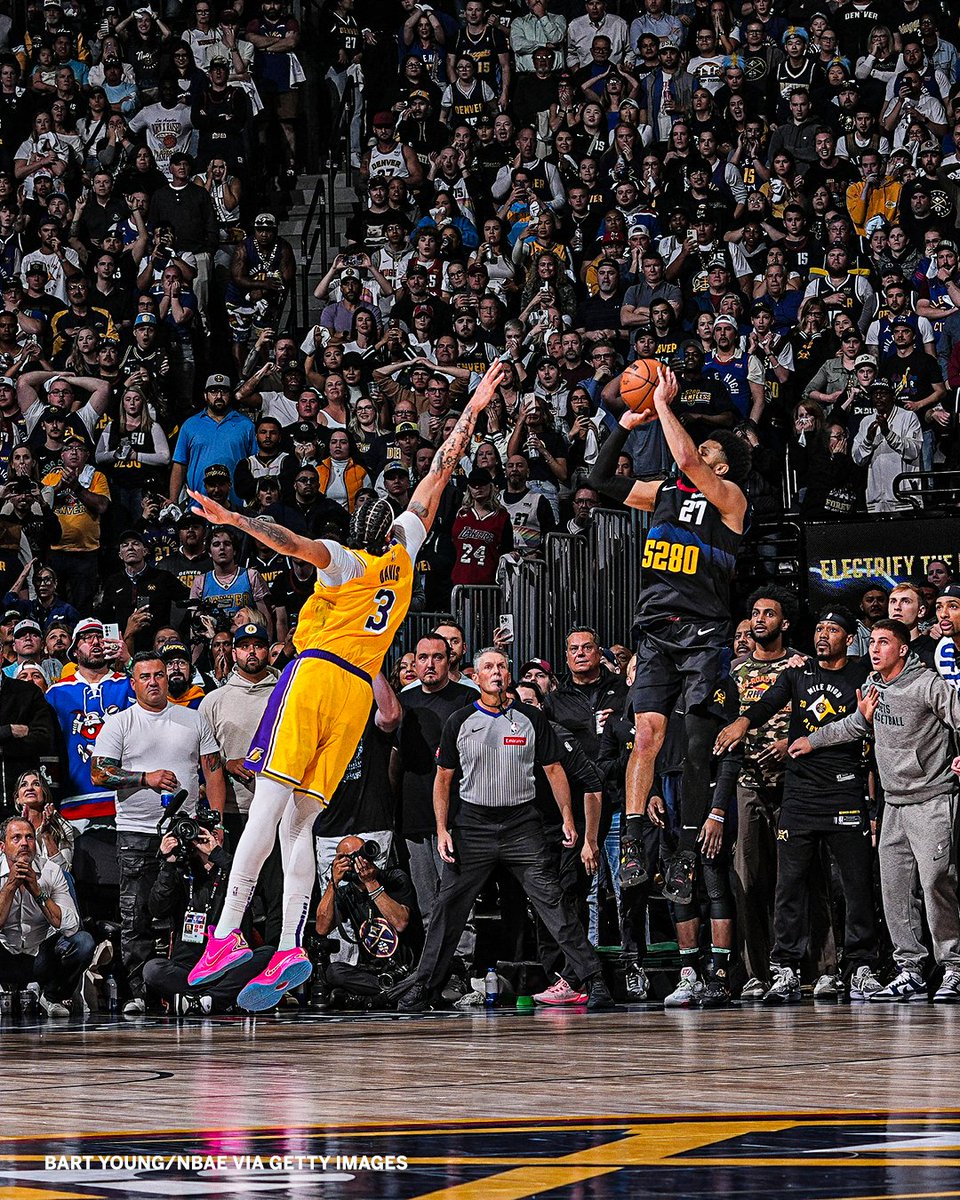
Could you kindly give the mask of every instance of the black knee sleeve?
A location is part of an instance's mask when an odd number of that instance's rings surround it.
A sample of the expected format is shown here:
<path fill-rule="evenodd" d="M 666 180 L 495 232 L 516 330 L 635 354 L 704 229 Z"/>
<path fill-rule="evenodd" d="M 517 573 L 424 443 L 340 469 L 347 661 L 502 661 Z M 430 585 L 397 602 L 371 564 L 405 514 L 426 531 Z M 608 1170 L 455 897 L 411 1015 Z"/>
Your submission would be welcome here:
<path fill-rule="evenodd" d="M 700 919 L 701 913 L 699 901 L 695 895 L 693 902 L 686 904 L 682 904 L 674 902 L 673 908 L 675 921 L 678 923 Z"/>
<path fill-rule="evenodd" d="M 709 903 L 709 915 L 711 920 L 730 920 L 733 916 L 733 900 L 729 877 L 729 866 L 723 855 L 721 859 L 713 861 L 702 860 L 702 876 Z"/>

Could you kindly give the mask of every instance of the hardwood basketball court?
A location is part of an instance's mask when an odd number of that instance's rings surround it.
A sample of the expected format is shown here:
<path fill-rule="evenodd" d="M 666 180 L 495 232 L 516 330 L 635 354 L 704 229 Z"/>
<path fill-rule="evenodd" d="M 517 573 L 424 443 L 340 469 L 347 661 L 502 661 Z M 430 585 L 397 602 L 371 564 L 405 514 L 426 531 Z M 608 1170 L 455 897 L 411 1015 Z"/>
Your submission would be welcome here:
<path fill-rule="evenodd" d="M 836 1198 L 960 1196 L 960 1010 L 947 1007 L 807 1004 L 792 1008 L 688 1012 L 640 1006 L 606 1014 L 554 1011 L 347 1017 L 304 1015 L 163 1020 L 3 1023 L 3 1134 L 0 1200 L 70 1197 L 243 1196 L 488 1200 L 730 1196 Z"/>

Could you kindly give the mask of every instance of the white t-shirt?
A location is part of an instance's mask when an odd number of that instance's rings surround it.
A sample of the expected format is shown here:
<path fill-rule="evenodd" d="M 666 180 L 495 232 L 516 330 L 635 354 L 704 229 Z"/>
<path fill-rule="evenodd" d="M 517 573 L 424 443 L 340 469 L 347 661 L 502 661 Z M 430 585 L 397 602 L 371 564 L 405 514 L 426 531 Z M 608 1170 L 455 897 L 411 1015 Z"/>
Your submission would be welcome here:
<path fill-rule="evenodd" d="M 207 720 L 196 711 L 171 704 L 157 714 L 136 703 L 124 711 L 107 716 L 96 740 L 93 755 L 118 760 L 124 770 L 147 773 L 161 769 L 172 771 L 189 796 L 181 811 L 191 813 L 195 811 L 198 798 L 200 755 L 219 753 L 217 740 Z M 116 827 L 118 831 L 154 834 L 163 813 L 159 794 L 151 788 L 121 788 L 116 795 Z"/>

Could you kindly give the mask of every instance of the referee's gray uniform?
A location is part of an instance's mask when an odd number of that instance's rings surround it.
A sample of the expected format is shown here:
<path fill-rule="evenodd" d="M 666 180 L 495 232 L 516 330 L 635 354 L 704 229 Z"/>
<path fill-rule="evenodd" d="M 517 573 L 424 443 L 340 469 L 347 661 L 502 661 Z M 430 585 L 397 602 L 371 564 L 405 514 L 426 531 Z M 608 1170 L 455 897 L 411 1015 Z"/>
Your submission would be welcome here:
<path fill-rule="evenodd" d="M 503 712 L 492 712 L 476 702 L 453 713 L 445 724 L 438 752 L 438 766 L 458 772 L 461 803 L 451 826 L 457 863 L 444 863 L 440 887 L 415 980 L 430 989 L 442 986 L 449 974 L 458 941 L 476 897 L 496 867 L 502 863 L 517 878 L 541 920 L 566 956 L 573 986 L 581 985 L 600 973 L 600 963 L 582 927 L 562 901 L 557 870 L 546 843 L 542 819 L 535 805 L 534 765 L 548 766 L 560 760 L 560 748 L 551 726 L 540 711 L 515 702 Z"/>

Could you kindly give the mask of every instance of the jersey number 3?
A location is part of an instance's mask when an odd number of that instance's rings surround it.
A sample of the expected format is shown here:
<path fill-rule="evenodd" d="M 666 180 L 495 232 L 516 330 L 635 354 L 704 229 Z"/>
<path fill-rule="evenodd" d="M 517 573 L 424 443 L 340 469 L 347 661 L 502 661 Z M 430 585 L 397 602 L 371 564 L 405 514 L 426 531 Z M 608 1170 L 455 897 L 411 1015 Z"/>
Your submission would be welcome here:
<path fill-rule="evenodd" d="M 396 601 L 396 593 L 389 589 L 381 589 L 374 595 L 375 610 L 367 619 L 364 624 L 363 630 L 374 633 L 383 633 L 388 623 L 390 613 Z"/>

